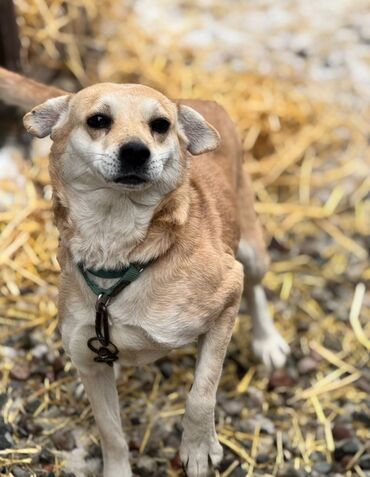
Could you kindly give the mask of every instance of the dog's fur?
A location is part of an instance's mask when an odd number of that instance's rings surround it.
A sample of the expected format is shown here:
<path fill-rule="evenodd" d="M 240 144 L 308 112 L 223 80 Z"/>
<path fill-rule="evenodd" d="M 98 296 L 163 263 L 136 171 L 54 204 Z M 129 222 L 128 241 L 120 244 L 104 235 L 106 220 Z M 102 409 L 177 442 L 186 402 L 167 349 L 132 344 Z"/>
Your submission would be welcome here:
<path fill-rule="evenodd" d="M 48 100 L 26 115 L 24 121 L 27 130 L 37 136 L 51 135 L 53 142 L 50 163 L 50 174 L 54 192 L 54 212 L 60 235 L 59 259 L 61 267 L 59 308 L 60 326 L 65 348 L 79 372 L 92 407 L 100 433 L 104 460 L 104 477 L 131 476 L 127 444 L 120 424 L 120 411 L 113 370 L 104 364 L 94 362 L 94 355 L 86 346 L 87 339 L 94 335 L 95 298 L 76 267 L 78 261 L 92 268 L 115 268 L 134 262 L 152 262 L 141 276 L 114 299 L 110 307 L 112 340 L 120 350 L 120 363 L 125 366 L 140 365 L 153 361 L 173 350 L 198 339 L 199 352 L 193 385 L 187 399 L 180 455 L 189 477 L 207 476 L 209 456 L 215 466 L 222 460 L 222 450 L 215 431 L 214 414 L 217 388 L 226 351 L 238 311 L 243 288 L 243 266 L 245 294 L 253 320 L 252 348 L 266 365 L 279 367 L 284 364 L 289 348 L 272 323 L 260 282 L 269 264 L 260 225 L 254 211 L 251 183 L 242 163 L 241 145 L 233 124 L 224 110 L 214 102 L 182 100 L 175 103 L 151 88 L 135 85 L 99 84 L 85 89 L 74 95 L 66 95 Z M 139 139 L 149 147 L 151 155 L 145 171 L 146 183 L 135 185 L 114 182 L 120 174 L 119 148 L 134 138 Z M 113 118 L 113 125 L 107 130 L 91 130 L 85 121 L 91 114 L 104 112 Z M 157 115 L 167 118 L 172 126 L 166 134 L 153 133 L 147 124 Z M 46 98 L 55 94 L 39 85 Z M 99 279 L 104 286 L 111 281 Z"/>

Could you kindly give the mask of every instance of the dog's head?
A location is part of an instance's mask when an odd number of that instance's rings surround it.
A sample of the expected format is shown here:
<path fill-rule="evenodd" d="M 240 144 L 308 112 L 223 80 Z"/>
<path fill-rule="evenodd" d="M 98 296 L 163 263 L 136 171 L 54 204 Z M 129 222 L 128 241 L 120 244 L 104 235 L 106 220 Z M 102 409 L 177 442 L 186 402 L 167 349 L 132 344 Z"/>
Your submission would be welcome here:
<path fill-rule="evenodd" d="M 80 178 L 84 183 L 91 182 L 125 191 L 142 190 L 150 187 L 154 184 L 164 185 L 166 189 L 176 186 L 186 166 L 183 152 L 185 148 L 194 156 L 217 148 L 219 140 L 218 133 L 202 116 L 190 107 L 176 104 L 157 91 L 145 86 L 128 84 L 124 85 L 104 83 L 86 88 L 75 94 L 53 98 L 38 106 L 24 117 L 25 128 L 32 134 L 38 137 L 50 136 L 54 142 L 53 149 L 53 161 L 59 162 L 58 168 L 66 182 Z"/>

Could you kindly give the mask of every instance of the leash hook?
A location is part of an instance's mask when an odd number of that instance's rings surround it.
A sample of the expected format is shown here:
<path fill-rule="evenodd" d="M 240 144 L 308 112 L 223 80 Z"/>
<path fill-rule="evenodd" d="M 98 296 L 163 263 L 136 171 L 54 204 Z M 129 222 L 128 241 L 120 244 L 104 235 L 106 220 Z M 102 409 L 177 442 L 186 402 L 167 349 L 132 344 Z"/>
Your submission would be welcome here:
<path fill-rule="evenodd" d="M 96 314 L 95 327 L 96 335 L 100 342 L 103 346 L 107 346 L 110 341 L 109 327 L 108 314 L 108 310 L 107 308 L 109 304 L 110 300 L 110 296 L 103 293 L 98 296 L 96 303 Z"/>
<path fill-rule="evenodd" d="M 97 299 L 95 308 L 96 312 L 95 327 L 96 337 L 93 337 L 88 340 L 88 348 L 98 355 L 94 359 L 94 361 L 105 363 L 112 367 L 114 362 L 118 359 L 118 348 L 110 341 L 109 326 L 109 321 L 108 306 L 110 302 L 111 296 L 103 293 L 101 293 Z"/>

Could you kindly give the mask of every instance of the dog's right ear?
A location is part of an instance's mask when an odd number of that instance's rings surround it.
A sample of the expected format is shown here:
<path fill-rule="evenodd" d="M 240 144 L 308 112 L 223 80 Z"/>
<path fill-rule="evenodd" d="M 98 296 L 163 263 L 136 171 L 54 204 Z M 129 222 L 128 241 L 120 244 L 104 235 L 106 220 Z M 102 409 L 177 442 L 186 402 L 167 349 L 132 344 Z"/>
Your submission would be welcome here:
<path fill-rule="evenodd" d="M 47 100 L 47 101 L 37 106 L 24 116 L 23 123 L 28 132 L 40 138 L 50 135 L 54 126 L 65 116 L 68 110 L 68 105 L 72 95 L 66 95 Z"/>

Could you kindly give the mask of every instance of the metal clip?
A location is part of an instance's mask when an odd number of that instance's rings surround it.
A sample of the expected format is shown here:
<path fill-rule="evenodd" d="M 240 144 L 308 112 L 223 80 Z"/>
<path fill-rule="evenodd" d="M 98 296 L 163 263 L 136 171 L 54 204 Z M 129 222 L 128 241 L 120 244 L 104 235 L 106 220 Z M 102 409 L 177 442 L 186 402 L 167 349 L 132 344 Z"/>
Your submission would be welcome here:
<path fill-rule="evenodd" d="M 110 366 L 113 366 L 113 362 L 118 359 L 118 348 L 110 341 L 109 326 L 109 320 L 108 307 L 111 297 L 105 294 L 100 294 L 96 302 L 96 309 L 95 328 L 96 336 L 89 339 L 87 343 L 89 348 L 98 355 L 98 356 L 93 359 L 97 362 L 102 362 L 106 363 Z"/>
<path fill-rule="evenodd" d="M 102 345 L 107 346 L 110 340 L 109 330 L 108 311 L 107 307 L 110 300 L 110 296 L 102 294 L 98 298 L 96 304 L 96 314 L 95 327 L 96 335 Z"/>
<path fill-rule="evenodd" d="M 98 355 L 94 359 L 95 362 L 100 362 L 105 363 L 112 367 L 114 362 L 118 359 L 119 349 L 110 341 L 106 346 L 102 345 L 97 337 L 92 337 L 87 342 L 89 349 Z"/>

